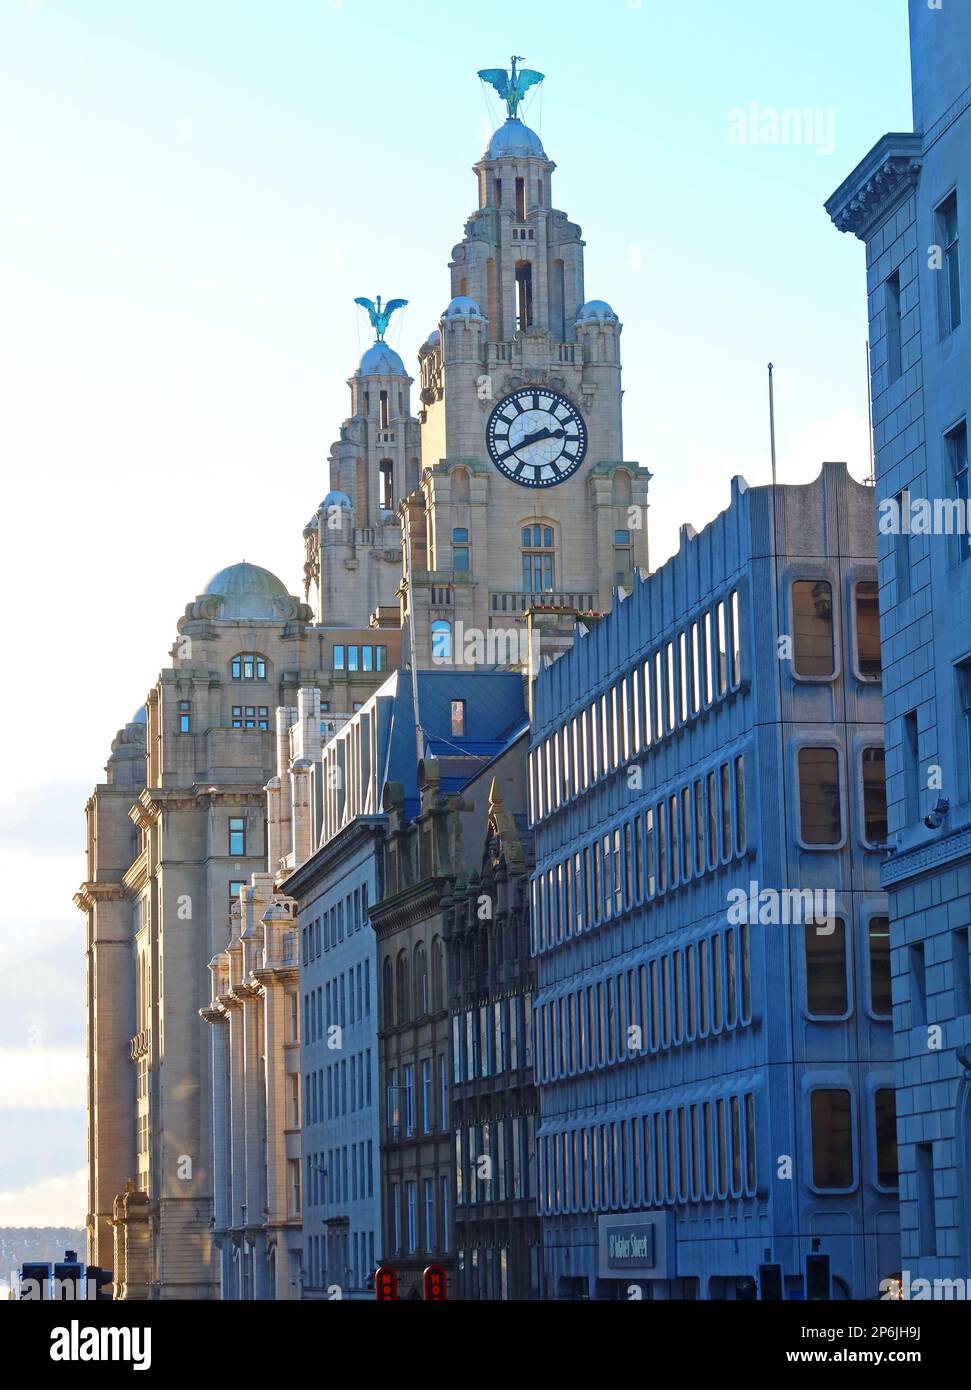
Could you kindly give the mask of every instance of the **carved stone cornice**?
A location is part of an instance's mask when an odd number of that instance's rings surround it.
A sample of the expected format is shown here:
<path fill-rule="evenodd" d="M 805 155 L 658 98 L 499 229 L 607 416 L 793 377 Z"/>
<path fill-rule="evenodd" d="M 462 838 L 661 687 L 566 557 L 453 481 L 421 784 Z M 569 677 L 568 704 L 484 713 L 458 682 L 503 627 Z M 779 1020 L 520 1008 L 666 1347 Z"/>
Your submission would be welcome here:
<path fill-rule="evenodd" d="M 254 785 L 251 791 L 243 787 L 222 787 L 213 785 L 194 787 L 157 787 L 147 788 L 140 794 L 139 801 L 149 824 L 154 823 L 164 811 L 207 808 L 212 805 L 236 805 L 263 808 L 265 804 L 265 794 L 262 784 L 258 788 Z"/>
<path fill-rule="evenodd" d="M 865 242 L 878 221 L 894 206 L 902 200 L 917 181 L 920 173 L 923 137 L 915 132 L 885 135 L 825 204 L 826 209 L 838 230 L 852 233 Z"/>
<path fill-rule="evenodd" d="M 96 904 L 103 902 L 124 901 L 128 899 L 129 895 L 124 883 L 105 883 L 89 881 L 82 884 L 79 889 L 73 896 L 73 901 L 80 910 L 86 912 L 92 910 Z"/>
<path fill-rule="evenodd" d="M 881 865 L 881 883 L 885 889 L 957 861 L 971 859 L 971 827 L 960 831 L 933 841 L 914 849 L 893 855 Z"/>

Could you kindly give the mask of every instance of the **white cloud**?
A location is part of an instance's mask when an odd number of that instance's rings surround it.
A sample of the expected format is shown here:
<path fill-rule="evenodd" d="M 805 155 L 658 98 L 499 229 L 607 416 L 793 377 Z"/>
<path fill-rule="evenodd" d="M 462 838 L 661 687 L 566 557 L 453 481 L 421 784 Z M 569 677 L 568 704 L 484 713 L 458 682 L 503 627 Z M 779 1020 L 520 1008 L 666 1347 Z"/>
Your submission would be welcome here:
<path fill-rule="evenodd" d="M 53 1046 L 0 1047 L 0 1110 L 75 1109 L 85 1104 L 85 1053 L 83 1047 Z"/>
<path fill-rule="evenodd" d="M 84 1226 L 87 1203 L 87 1171 L 83 1168 L 71 1173 L 41 1180 L 18 1190 L 0 1191 L 0 1227 L 61 1226 L 80 1228 Z"/>

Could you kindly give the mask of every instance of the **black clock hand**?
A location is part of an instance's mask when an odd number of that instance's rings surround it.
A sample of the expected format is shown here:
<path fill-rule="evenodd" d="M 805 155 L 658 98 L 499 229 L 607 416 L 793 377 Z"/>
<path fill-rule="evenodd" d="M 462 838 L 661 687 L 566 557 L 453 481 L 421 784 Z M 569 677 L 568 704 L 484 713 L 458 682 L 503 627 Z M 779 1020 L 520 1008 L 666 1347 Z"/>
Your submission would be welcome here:
<path fill-rule="evenodd" d="M 565 431 L 562 429 L 552 431 L 546 427 L 532 434 L 524 436 L 515 447 L 519 448 L 547 439 L 560 439 L 565 437 Z"/>

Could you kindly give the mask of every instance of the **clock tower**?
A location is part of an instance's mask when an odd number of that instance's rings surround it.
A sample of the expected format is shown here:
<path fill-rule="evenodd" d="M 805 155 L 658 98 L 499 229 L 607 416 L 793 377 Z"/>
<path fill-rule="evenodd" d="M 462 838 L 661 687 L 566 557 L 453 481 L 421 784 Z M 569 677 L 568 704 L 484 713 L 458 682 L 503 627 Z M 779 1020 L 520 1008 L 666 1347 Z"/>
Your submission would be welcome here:
<path fill-rule="evenodd" d="M 511 75 L 501 68 L 480 73 L 505 99 L 508 115 L 474 168 L 479 199 L 450 262 L 451 298 L 437 327 L 420 349 L 422 483 L 402 504 L 405 574 L 401 589 L 403 619 L 420 667 L 446 660 L 491 665 L 503 661 L 501 634 L 524 626 L 527 609 L 545 607 L 601 612 L 610 608 L 616 588 L 630 588 L 637 568 L 647 568 L 648 470 L 623 458 L 620 321 L 608 303 L 585 298 L 581 228 L 553 206 L 553 164 L 538 137 L 517 115 L 522 93 L 543 78 L 513 61 Z"/>

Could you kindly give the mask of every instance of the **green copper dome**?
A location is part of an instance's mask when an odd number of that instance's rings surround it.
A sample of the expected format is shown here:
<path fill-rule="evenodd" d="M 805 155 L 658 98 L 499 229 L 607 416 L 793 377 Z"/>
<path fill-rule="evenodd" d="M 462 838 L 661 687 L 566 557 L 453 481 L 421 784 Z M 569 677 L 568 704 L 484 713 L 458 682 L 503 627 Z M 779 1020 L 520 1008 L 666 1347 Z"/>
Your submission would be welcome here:
<path fill-rule="evenodd" d="M 204 590 L 204 594 L 222 597 L 223 604 L 219 614 L 220 619 L 274 619 L 278 617 L 277 599 L 289 599 L 286 587 L 281 580 L 264 568 L 244 561 L 220 570 L 208 582 Z"/>

